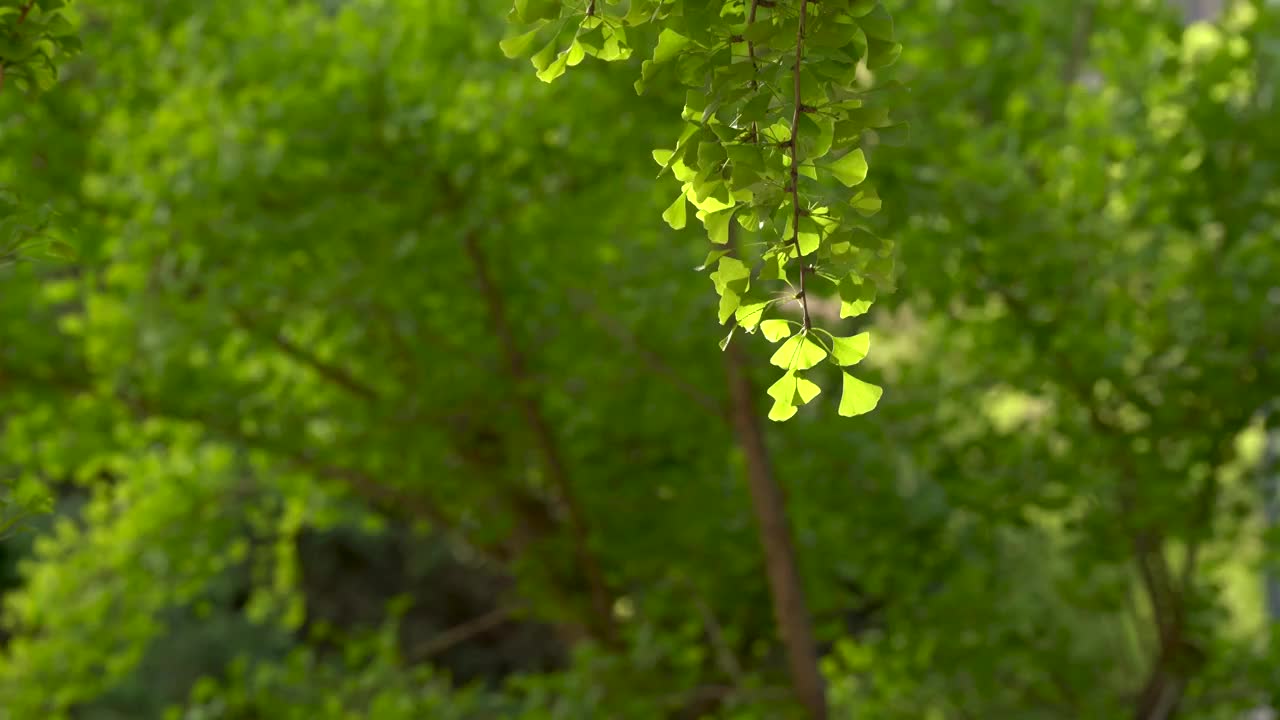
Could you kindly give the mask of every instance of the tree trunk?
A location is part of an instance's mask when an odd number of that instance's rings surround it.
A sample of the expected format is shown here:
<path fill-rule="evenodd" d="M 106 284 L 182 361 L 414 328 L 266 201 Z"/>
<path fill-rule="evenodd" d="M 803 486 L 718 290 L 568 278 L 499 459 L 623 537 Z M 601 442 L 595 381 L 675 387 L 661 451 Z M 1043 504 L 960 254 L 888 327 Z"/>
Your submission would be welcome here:
<path fill-rule="evenodd" d="M 764 555 L 776 624 L 785 649 L 793 688 L 812 720 L 825 720 L 828 716 L 824 681 L 820 673 L 814 632 L 804 595 L 786 515 L 784 495 L 774 476 L 755 402 L 755 389 L 747 372 L 748 362 L 740 344 L 731 342 L 726 349 L 726 365 L 730 397 L 730 419 L 738 442 L 744 454 L 750 493 Z"/>

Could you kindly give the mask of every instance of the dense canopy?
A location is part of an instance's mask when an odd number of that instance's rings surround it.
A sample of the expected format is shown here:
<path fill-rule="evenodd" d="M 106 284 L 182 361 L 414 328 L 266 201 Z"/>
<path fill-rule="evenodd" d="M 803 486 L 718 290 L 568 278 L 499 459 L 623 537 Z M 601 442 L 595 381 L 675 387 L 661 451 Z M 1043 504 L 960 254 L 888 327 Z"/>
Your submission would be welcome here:
<path fill-rule="evenodd" d="M 1280 578 L 1274 575 L 1280 476 L 1280 3 L 1167 1 L 847 0 L 518 0 L 0 0 L 0 524 L 0 720 L 492 719 L 1241 720 L 1280 704 Z"/>

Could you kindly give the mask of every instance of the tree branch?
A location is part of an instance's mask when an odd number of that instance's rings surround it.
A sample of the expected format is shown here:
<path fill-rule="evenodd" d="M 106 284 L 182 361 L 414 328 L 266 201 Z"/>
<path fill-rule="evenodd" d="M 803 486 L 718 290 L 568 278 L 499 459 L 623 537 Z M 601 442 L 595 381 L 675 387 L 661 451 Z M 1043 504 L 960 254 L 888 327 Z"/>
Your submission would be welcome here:
<path fill-rule="evenodd" d="M 804 254 L 799 243 L 799 225 L 801 217 L 800 197 L 798 185 L 799 173 L 798 138 L 800 120 L 803 110 L 801 80 L 801 73 L 804 51 L 805 26 L 808 0 L 800 0 L 795 56 L 793 71 L 793 89 L 794 109 L 790 127 L 789 151 L 790 157 L 790 194 L 793 207 L 792 220 L 793 224 L 791 243 L 796 251 L 800 267 L 798 296 L 802 310 L 802 322 L 805 330 L 810 330 L 812 322 L 809 311 L 806 289 L 806 279 L 808 271 L 805 265 Z"/>
<path fill-rule="evenodd" d="M 469 231 L 463 238 L 464 248 L 471 262 L 481 297 L 487 308 L 491 327 L 500 344 L 518 406 L 526 421 L 542 456 L 548 479 L 556 490 L 567 512 L 574 545 L 574 552 L 589 589 L 595 629 L 601 640 L 608 644 L 616 642 L 617 636 L 613 613 L 614 598 L 590 544 L 591 532 L 585 512 L 578 501 L 559 444 L 543 411 L 531 389 L 532 377 L 507 317 L 504 298 L 492 279 L 487 260 L 475 231 Z"/>
<path fill-rule="evenodd" d="M 375 402 L 379 400 L 379 393 L 371 386 L 359 380 L 343 368 L 322 360 L 312 353 L 287 338 L 280 332 L 274 332 L 264 329 L 242 308 L 232 306 L 232 314 L 237 326 L 251 334 L 266 337 L 283 353 L 349 393 L 367 401 Z"/>

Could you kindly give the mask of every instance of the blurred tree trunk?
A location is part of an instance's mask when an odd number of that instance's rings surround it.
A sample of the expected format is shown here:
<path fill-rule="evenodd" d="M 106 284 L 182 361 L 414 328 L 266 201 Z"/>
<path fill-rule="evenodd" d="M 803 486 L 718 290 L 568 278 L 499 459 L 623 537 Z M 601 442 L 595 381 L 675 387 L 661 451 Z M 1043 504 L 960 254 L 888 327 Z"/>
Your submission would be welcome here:
<path fill-rule="evenodd" d="M 750 364 L 740 343 L 730 342 L 725 352 L 730 396 L 730 418 L 737 441 L 744 454 L 749 488 L 761 543 L 763 548 L 775 619 L 786 653 L 793 688 L 812 720 L 825 720 L 828 716 L 824 681 L 819 668 L 815 636 L 800 577 L 786 512 L 784 492 L 775 477 L 755 401 L 755 390 L 748 371 Z M 730 227 L 730 244 L 736 251 L 736 227 Z"/>

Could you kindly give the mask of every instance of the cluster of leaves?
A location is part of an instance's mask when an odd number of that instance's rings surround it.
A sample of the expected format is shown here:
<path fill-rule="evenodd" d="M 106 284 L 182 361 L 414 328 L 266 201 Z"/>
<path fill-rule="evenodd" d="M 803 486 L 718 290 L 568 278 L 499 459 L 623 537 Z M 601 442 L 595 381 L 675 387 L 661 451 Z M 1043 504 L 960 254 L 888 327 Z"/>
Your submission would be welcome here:
<path fill-rule="evenodd" d="M 47 258 L 51 259 L 70 260 L 75 258 L 74 248 L 61 237 L 67 229 L 59 223 L 59 217 L 49 204 L 31 205 L 12 192 L 0 190 L 0 267 L 25 259 Z"/>
<path fill-rule="evenodd" d="M 509 56 L 521 55 L 549 34 L 550 40 L 530 58 L 541 79 L 549 82 L 587 56 L 619 61 L 632 54 L 625 29 L 651 24 L 661 28 L 651 58 L 643 63 L 637 92 L 653 85 L 684 88 L 683 128 L 673 148 L 654 150 L 654 160 L 681 184 L 680 194 L 662 216 L 675 229 L 686 227 L 690 205 L 715 246 L 699 269 L 707 269 L 719 297 L 719 323 L 733 323 L 722 349 L 739 328 L 753 334 L 758 328 L 770 343 L 784 341 L 770 361 L 785 372 L 767 391 L 774 401 L 769 418 L 784 422 L 822 391 L 806 374 L 825 359 L 843 371 L 843 394 L 838 413 L 852 417 L 874 409 L 883 390 L 844 370 L 864 359 L 870 342 L 867 333 L 843 337 L 813 325 L 820 280 L 839 296 L 841 319 L 867 312 L 878 291 L 892 289 L 894 243 L 876 236 L 863 220 L 881 209 L 880 197 L 867 181 L 866 137 L 888 144 L 901 138 L 906 126 L 889 118 L 892 83 L 873 88 L 874 73 L 892 64 L 901 53 L 889 14 L 878 0 L 839 0 L 835 2 L 735 0 L 724 2 L 649 0 L 622 5 L 585 0 L 566 4 L 555 0 L 519 0 L 508 17 L 522 31 L 501 45 Z M 739 228 L 760 239 L 748 246 L 735 240 Z M 798 320 L 782 316 L 798 307 Z"/>
<path fill-rule="evenodd" d="M 56 82 L 60 64 L 80 51 L 81 45 L 73 24 L 65 15 L 68 4 L 67 0 L 3 0 L 0 4 L 0 88 L 9 83 L 23 91 L 38 92 L 46 90 Z"/>

